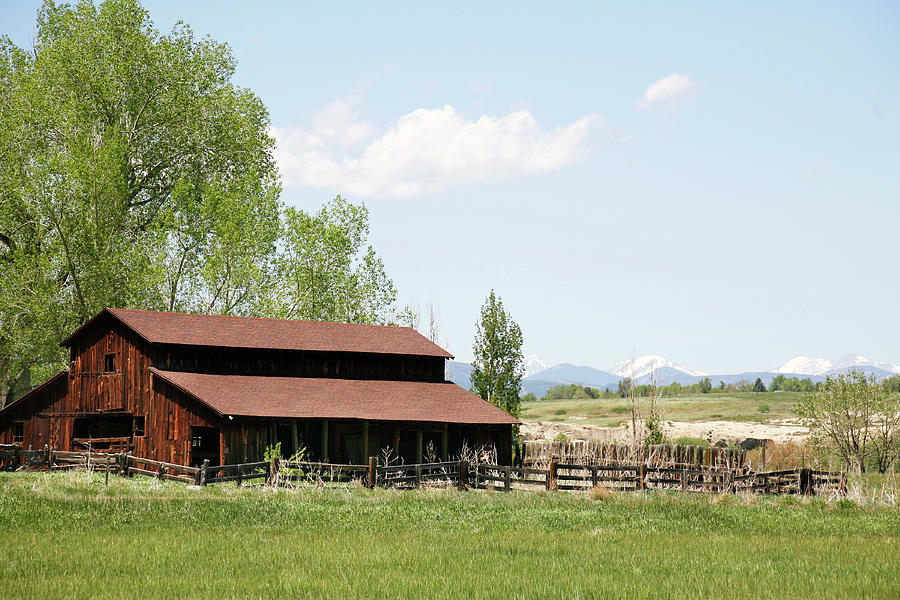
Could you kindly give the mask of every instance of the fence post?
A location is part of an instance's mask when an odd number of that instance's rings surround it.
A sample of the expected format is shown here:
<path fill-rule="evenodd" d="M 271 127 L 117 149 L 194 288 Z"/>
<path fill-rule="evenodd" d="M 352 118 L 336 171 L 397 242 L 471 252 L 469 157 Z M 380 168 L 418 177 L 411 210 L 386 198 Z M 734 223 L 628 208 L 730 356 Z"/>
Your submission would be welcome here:
<path fill-rule="evenodd" d="M 421 464 L 416 463 L 415 467 L 416 485 L 417 487 L 421 487 Z"/>
<path fill-rule="evenodd" d="M 461 490 L 465 490 L 468 486 L 468 462 L 464 459 L 460 459 L 458 469 L 458 488 Z"/>
<path fill-rule="evenodd" d="M 376 466 L 376 457 L 370 456 L 368 460 L 368 488 L 376 488 L 376 479 L 377 475 Z"/>
<path fill-rule="evenodd" d="M 812 483 L 812 475 L 810 469 L 806 468 L 800 468 L 798 473 L 800 493 L 804 495 L 810 495 L 814 494 L 814 489 Z"/>
<path fill-rule="evenodd" d="M 645 489 L 645 477 L 646 473 L 645 466 L 642 462 L 639 467 L 638 474 L 638 489 L 643 490 Z"/>
<path fill-rule="evenodd" d="M 201 465 L 200 470 L 198 473 L 198 480 L 197 484 L 202 487 L 206 486 L 207 475 L 207 471 L 209 463 L 209 459 L 205 459 Z"/>
<path fill-rule="evenodd" d="M 273 456 L 267 466 L 267 472 L 266 483 L 269 485 L 274 485 L 279 469 L 279 457 Z"/>
<path fill-rule="evenodd" d="M 107 455 L 106 462 L 105 482 L 105 486 L 108 487 L 109 483 L 109 474 L 111 463 L 111 457 Z"/>
<path fill-rule="evenodd" d="M 505 470 L 505 475 L 504 479 L 505 491 L 511 491 L 511 467 L 506 465 Z"/>
<path fill-rule="evenodd" d="M 598 470 L 596 465 L 591 465 L 590 467 L 591 471 L 591 475 L 592 487 L 597 487 L 598 483 Z"/>
<path fill-rule="evenodd" d="M 687 491 L 687 470 L 683 469 L 680 477 L 681 489 L 683 491 Z"/>
<path fill-rule="evenodd" d="M 840 474 L 839 491 L 840 495 L 845 496 L 847 495 L 846 477 L 846 473 L 842 470 Z"/>
<path fill-rule="evenodd" d="M 474 488 L 477 489 L 479 488 L 479 462 L 478 464 L 477 462 L 473 464 L 474 476 Z"/>
<path fill-rule="evenodd" d="M 552 458 L 548 466 L 547 489 L 550 490 L 557 490 L 557 461 Z"/>

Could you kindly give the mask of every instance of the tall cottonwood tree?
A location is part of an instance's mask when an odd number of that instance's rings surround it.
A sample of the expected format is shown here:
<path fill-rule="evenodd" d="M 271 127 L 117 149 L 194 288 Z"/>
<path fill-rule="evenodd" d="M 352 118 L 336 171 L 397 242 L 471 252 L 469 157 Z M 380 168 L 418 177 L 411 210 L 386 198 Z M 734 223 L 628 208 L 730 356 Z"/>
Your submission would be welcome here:
<path fill-rule="evenodd" d="M 522 352 L 523 335 L 520 328 L 503 306 L 501 298 L 492 290 L 481 309 L 481 318 L 476 324 L 476 330 L 473 348 L 473 370 L 471 375 L 472 391 L 485 400 L 514 416 L 519 415 L 521 381 L 524 375 L 524 360 Z"/>
<path fill-rule="evenodd" d="M 0 43 L 0 281 L 0 379 L 14 380 L 29 367 L 52 369 L 64 358 L 57 344 L 64 334 L 106 305 L 182 309 L 203 308 L 213 312 L 248 312 L 260 286 L 256 272 L 274 250 L 278 229 L 278 183 L 267 111 L 258 97 L 232 84 L 235 63 L 227 46 L 209 39 L 196 39 L 189 27 L 179 24 L 165 36 L 154 29 L 147 12 L 135 0 L 82 1 L 73 6 L 46 1 L 38 14 L 34 48 L 26 52 L 4 37 Z"/>
<path fill-rule="evenodd" d="M 283 234 L 280 250 L 275 262 L 276 289 L 269 312 L 281 318 L 287 318 L 373 324 L 394 324 L 398 317 L 393 309 L 397 294 L 393 283 L 387 275 L 382 261 L 368 241 L 368 209 L 363 205 L 354 205 L 338 195 L 313 216 L 288 206 L 283 213 Z"/>
<path fill-rule="evenodd" d="M 47 0 L 38 13 L 34 47 L 27 51 L 0 37 L 0 394 L 32 374 L 38 382 L 66 363 L 58 341 L 105 306 L 262 316 L 278 316 L 363 322 L 391 322 L 396 292 L 374 250 L 366 244 L 368 212 L 339 198 L 313 217 L 292 208 L 283 211 L 268 112 L 258 96 L 233 84 L 235 61 L 228 46 L 208 38 L 199 39 L 182 23 L 164 35 L 154 28 L 147 11 L 135 0 L 106 0 L 98 4 L 84 0 L 72 6 Z"/>

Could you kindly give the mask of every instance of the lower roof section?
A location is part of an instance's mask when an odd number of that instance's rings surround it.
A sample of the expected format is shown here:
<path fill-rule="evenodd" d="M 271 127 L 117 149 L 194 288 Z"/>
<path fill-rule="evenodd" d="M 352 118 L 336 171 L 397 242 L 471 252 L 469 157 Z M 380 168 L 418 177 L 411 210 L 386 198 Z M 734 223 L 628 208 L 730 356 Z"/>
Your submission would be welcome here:
<path fill-rule="evenodd" d="M 224 375 L 168 371 L 151 368 L 153 375 L 175 386 L 222 415 L 257 417 L 381 420 L 386 421 L 419 421 L 470 424 L 519 424 L 518 420 L 452 382 L 433 383 L 425 382 L 338 379 L 330 378 L 276 377 Z"/>

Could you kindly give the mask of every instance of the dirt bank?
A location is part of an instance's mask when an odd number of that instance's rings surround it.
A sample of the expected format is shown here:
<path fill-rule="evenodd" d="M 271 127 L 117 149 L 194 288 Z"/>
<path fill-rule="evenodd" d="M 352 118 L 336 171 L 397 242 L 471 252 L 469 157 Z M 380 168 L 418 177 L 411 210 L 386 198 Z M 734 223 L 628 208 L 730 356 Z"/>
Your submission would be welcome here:
<path fill-rule="evenodd" d="M 794 420 L 784 420 L 764 423 L 725 421 L 690 422 L 667 422 L 665 432 L 670 439 L 676 439 L 680 437 L 691 437 L 709 440 L 713 443 L 723 440 L 730 444 L 737 443 L 747 438 L 771 439 L 779 443 L 791 440 L 801 440 L 807 436 L 809 430 Z M 526 440 L 554 440 L 561 432 L 571 440 L 579 439 L 611 442 L 626 441 L 630 437 L 627 429 L 623 427 L 612 428 L 569 422 L 525 422 L 520 429 Z"/>

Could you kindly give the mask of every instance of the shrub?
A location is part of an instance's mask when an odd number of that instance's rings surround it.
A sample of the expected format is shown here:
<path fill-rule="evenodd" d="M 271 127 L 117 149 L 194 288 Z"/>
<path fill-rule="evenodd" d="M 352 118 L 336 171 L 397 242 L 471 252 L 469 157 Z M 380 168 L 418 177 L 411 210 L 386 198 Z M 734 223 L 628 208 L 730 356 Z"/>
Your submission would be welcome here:
<path fill-rule="evenodd" d="M 763 403 L 758 406 L 758 411 L 762 413 L 766 413 L 770 412 L 770 405 L 766 403 Z"/>
<path fill-rule="evenodd" d="M 556 415 L 563 415 L 567 414 L 567 411 L 564 409 L 558 409 L 553 413 Z"/>
<path fill-rule="evenodd" d="M 679 445 L 700 446 L 708 447 L 711 444 L 706 440 L 699 438 L 686 436 L 682 436 L 674 440 L 674 443 Z"/>

